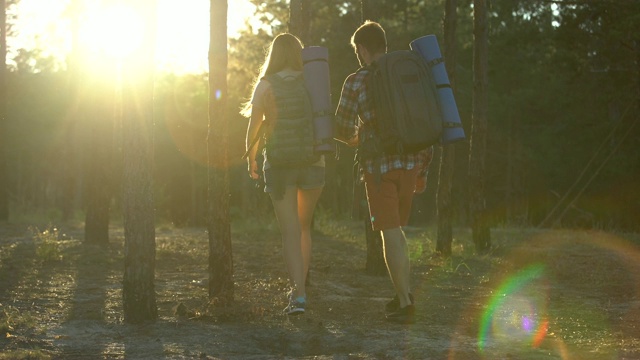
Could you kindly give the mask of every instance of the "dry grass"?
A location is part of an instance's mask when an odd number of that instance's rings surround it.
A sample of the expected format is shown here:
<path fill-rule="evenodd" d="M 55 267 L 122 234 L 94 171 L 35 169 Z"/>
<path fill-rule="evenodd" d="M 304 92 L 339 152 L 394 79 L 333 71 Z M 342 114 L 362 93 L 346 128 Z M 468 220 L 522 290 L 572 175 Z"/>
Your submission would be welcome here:
<path fill-rule="evenodd" d="M 453 246 L 455 254 L 448 260 L 434 255 L 435 231 L 429 228 L 407 228 L 412 264 L 412 281 L 418 309 L 417 324 L 408 326 L 386 323 L 382 311 L 384 304 L 393 294 L 388 278 L 365 275 L 364 269 L 366 250 L 362 224 L 321 213 L 317 216 L 309 291 L 310 310 L 303 316 L 291 319 L 282 314 L 288 284 L 280 249 L 279 233 L 271 215 L 256 219 L 236 219 L 232 225 L 234 260 L 235 304 L 221 309 L 211 305 L 207 296 L 207 235 L 205 229 L 176 229 L 166 225 L 157 227 L 156 288 L 159 319 L 155 323 L 136 326 L 123 323 L 122 314 L 123 229 L 113 227 L 109 247 L 83 245 L 81 228 L 48 225 L 41 228 L 11 225 L 0 227 L 0 359 L 192 359 L 292 358 L 345 359 L 609 359 L 640 358 L 640 240 L 638 236 L 582 231 L 543 231 L 516 229 L 494 229 L 492 235 L 494 246 L 490 255 L 475 256 L 467 229 L 456 230 Z"/>

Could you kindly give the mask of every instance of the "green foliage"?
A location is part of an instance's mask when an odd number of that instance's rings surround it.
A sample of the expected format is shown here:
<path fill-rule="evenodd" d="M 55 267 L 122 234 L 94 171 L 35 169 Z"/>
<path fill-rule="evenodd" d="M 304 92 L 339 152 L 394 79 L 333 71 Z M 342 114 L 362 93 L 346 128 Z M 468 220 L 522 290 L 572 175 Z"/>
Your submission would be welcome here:
<path fill-rule="evenodd" d="M 47 352 L 43 350 L 24 350 L 11 350 L 4 352 L 0 354 L 0 360 L 46 360 L 51 359 L 51 356 L 47 354 Z"/>
<path fill-rule="evenodd" d="M 30 228 L 36 247 L 36 255 L 37 259 L 43 262 L 53 262 L 62 260 L 62 253 L 59 242 L 59 230 L 51 225 L 48 225 L 48 227 L 41 231 L 36 227 Z"/>
<path fill-rule="evenodd" d="M 49 72 L 60 70 L 58 60 L 52 55 L 48 55 L 38 48 L 34 49 L 27 49 L 21 48 L 16 51 L 16 55 L 13 57 L 11 62 L 8 62 L 8 67 L 9 71 L 32 73 Z"/>
<path fill-rule="evenodd" d="M 469 273 L 473 272 L 469 266 L 468 266 L 464 259 L 455 259 L 451 257 L 446 259 L 444 264 L 443 271 L 452 274 L 458 274 L 463 271 Z"/>
<path fill-rule="evenodd" d="M 314 229 L 315 229 L 325 234 L 329 234 L 339 239 L 352 240 L 363 236 L 364 231 L 363 227 L 363 223 L 355 223 L 350 219 L 337 216 L 329 209 L 322 207 L 318 207 L 314 213 Z"/>
<path fill-rule="evenodd" d="M 619 121 L 626 121 L 618 118 L 637 92 L 638 76 L 635 54 L 627 49 L 622 51 L 623 45 L 633 43 L 632 34 L 639 30 L 628 20 L 636 16 L 637 5 L 626 2 L 599 1 L 582 5 L 559 5 L 555 11 L 547 2 L 539 1 L 492 2 L 490 57 L 490 106 L 487 167 L 488 205 L 500 218 L 518 211 L 528 218 L 526 222 L 536 224 L 541 220 L 531 207 L 522 207 L 522 201 L 544 206 L 552 206 L 556 200 L 552 193 L 562 196 L 575 182 L 607 135 Z M 603 179 L 612 174 L 628 172 L 631 164 L 626 159 L 637 159 L 637 150 L 627 146 L 624 151 L 618 151 L 602 170 L 599 179 Z M 593 182 L 576 205 L 580 208 L 586 207 L 590 198 L 599 196 L 599 183 Z M 470 62 L 470 49 L 464 49 L 460 62 Z M 570 212 L 565 220 L 570 225 L 579 214 Z M 592 212 L 595 218 L 605 214 L 595 214 L 596 208 L 588 207 L 584 212 Z M 596 160 L 596 165 L 602 165 L 604 156 Z M 596 170 L 594 165 L 588 172 L 589 176 Z M 616 136 L 612 144 L 620 140 L 622 136 Z"/>
<path fill-rule="evenodd" d="M 640 2 L 619 0 L 551 4 L 543 0 L 491 1 L 490 19 L 488 144 L 486 182 L 487 205 L 494 223 L 537 225 L 581 173 L 613 127 L 622 122 L 607 148 L 614 149 L 638 114 L 637 104 L 623 119 L 624 110 L 637 99 L 639 79 L 637 35 L 640 31 Z M 69 195 L 62 189 L 73 185 L 76 208 L 83 202 L 82 186 L 92 144 L 93 122 L 103 111 L 98 102 L 88 105 L 85 112 L 78 106 L 86 99 L 73 91 L 72 70 L 64 71 L 38 49 L 18 50 L 8 78 L 7 121 L 7 165 L 12 207 L 23 213 L 57 207 Z M 162 74 L 156 78 L 155 183 L 158 217 L 179 226 L 202 225 L 206 219 L 206 139 L 209 121 L 207 73 L 179 76 Z M 249 183 L 242 156 L 247 122 L 238 111 L 251 97 L 252 86 L 273 35 L 288 30 L 288 2 L 280 0 L 252 1 L 265 28 L 246 29 L 237 39 L 229 39 L 228 106 L 231 203 L 242 214 L 253 211 L 254 196 L 247 202 Z M 585 190 L 575 206 L 582 211 L 568 211 L 564 225 L 601 226 L 637 230 L 640 192 L 633 184 L 639 173 L 640 151 L 632 140 L 638 137 L 640 129 L 637 125 Z M 336 106 L 345 77 L 359 66 L 348 40 L 362 20 L 360 1 L 312 1 L 308 45 L 327 46 L 330 56 L 332 102 Z M 443 47 L 442 26 L 444 0 L 371 0 L 371 18 L 386 27 L 390 50 L 406 48 L 411 40 L 433 32 Z M 470 0 L 458 1 L 456 76 L 456 99 L 467 135 L 471 135 L 473 88 L 473 9 Z M 351 177 L 352 153 L 345 149 L 340 158 L 327 160 L 332 172 L 320 202 L 337 215 L 349 208 L 352 188 L 346 178 Z M 457 146 L 453 193 L 457 224 L 466 224 L 468 142 Z M 432 197 L 415 198 L 416 220 L 424 224 L 434 205 Z M 435 193 L 438 159 L 432 163 L 428 192 Z M 117 211 L 120 197 L 117 190 L 113 206 Z M 120 159 L 117 134 L 115 159 Z M 586 224 L 577 218 L 589 213 Z"/>
<path fill-rule="evenodd" d="M 0 336 L 5 337 L 9 337 L 13 336 L 14 331 L 20 331 L 22 332 L 26 330 L 33 329 L 37 326 L 36 319 L 30 311 L 22 311 L 18 308 L 13 306 L 7 306 L 0 303 Z"/>
<path fill-rule="evenodd" d="M 280 232 L 277 221 L 273 212 L 266 213 L 259 216 L 246 216 L 239 208 L 235 208 L 232 214 L 234 220 L 232 224 L 232 235 L 237 236 L 245 236 L 258 239 L 270 236 L 279 237 L 279 232 Z"/>
<path fill-rule="evenodd" d="M 155 131 L 156 165 L 154 169 L 154 177 L 159 180 L 156 182 L 157 190 L 158 217 L 162 220 L 169 220 L 178 226 L 202 224 L 203 220 L 197 210 L 205 207 L 206 196 L 203 189 L 206 189 L 206 140 L 208 128 L 208 91 L 206 74 L 197 74 L 180 76 L 165 74 L 157 79 L 155 93 Z"/>
<path fill-rule="evenodd" d="M 14 24 L 16 20 L 18 15 L 16 13 L 17 5 L 20 0 L 5 0 L 6 29 L 7 33 L 7 38 L 11 37 L 11 36 L 15 35 Z"/>
<path fill-rule="evenodd" d="M 0 314 L 0 334 L 4 336 L 12 331 L 13 331 L 13 320 L 11 314 L 8 313 L 8 310 L 10 310 L 10 308 L 6 309 L 5 308 L 4 306 L 0 304 L 0 309 L 1 307 L 2 311 Z"/>

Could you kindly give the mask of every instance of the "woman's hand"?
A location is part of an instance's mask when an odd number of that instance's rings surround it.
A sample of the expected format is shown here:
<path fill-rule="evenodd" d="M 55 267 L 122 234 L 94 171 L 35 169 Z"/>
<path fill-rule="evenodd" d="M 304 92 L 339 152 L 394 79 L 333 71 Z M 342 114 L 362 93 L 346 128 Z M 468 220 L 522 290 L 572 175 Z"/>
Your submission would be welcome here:
<path fill-rule="evenodd" d="M 248 162 L 248 168 L 249 176 L 254 180 L 256 180 L 260 178 L 259 174 L 258 173 L 258 168 L 257 161 L 254 159 L 249 159 Z"/>

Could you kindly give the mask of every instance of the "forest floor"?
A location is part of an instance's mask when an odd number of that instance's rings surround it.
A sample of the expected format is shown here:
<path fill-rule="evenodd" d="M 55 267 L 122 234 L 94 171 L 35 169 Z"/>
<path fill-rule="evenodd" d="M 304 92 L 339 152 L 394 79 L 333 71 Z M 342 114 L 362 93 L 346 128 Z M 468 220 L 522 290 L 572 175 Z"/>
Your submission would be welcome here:
<path fill-rule="evenodd" d="M 160 225 L 156 231 L 156 295 L 159 317 L 155 323 L 133 325 L 123 322 L 122 291 L 124 234 L 122 228 L 112 227 L 109 246 L 102 247 L 83 244 L 82 226 L 46 225 L 40 228 L 1 223 L 0 229 L 0 359 L 640 359 L 640 236 L 595 231 L 492 229 L 492 252 L 475 256 L 468 229 L 454 231 L 453 256 L 445 260 L 435 254 L 435 231 L 428 228 L 406 228 L 412 260 L 412 288 L 418 311 L 415 325 L 391 324 L 384 319 L 384 304 L 394 295 L 387 276 L 370 276 L 365 273 L 366 246 L 361 222 L 330 220 L 328 216 L 317 217 L 306 314 L 294 317 L 284 315 L 287 285 L 277 228 L 271 219 L 236 221 L 232 224 L 235 292 L 235 305 L 218 309 L 207 305 L 207 274 L 208 238 L 204 228 L 179 229 Z"/>

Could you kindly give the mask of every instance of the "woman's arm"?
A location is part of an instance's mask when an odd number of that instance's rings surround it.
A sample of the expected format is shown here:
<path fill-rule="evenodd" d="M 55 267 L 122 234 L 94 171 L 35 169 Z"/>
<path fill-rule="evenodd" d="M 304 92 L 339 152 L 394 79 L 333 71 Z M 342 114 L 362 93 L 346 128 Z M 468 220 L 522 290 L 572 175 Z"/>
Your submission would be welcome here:
<path fill-rule="evenodd" d="M 265 99 L 267 91 L 270 87 L 268 81 L 261 80 L 257 85 L 255 89 L 252 98 L 251 114 L 250 114 L 245 143 L 247 154 L 248 168 L 249 174 L 252 179 L 258 179 L 259 177 L 258 168 L 256 160 L 258 150 L 259 150 L 261 141 L 260 137 L 262 136 L 260 129 L 263 123 L 265 115 L 265 107 L 266 99 Z"/>
<path fill-rule="evenodd" d="M 252 109 L 246 136 L 246 149 L 248 152 L 248 158 L 247 156 L 249 176 L 253 179 L 257 179 L 260 177 L 258 173 L 258 168 L 256 160 L 260 139 L 258 137 L 259 130 L 264 117 L 263 107 L 256 104 L 254 104 Z"/>

